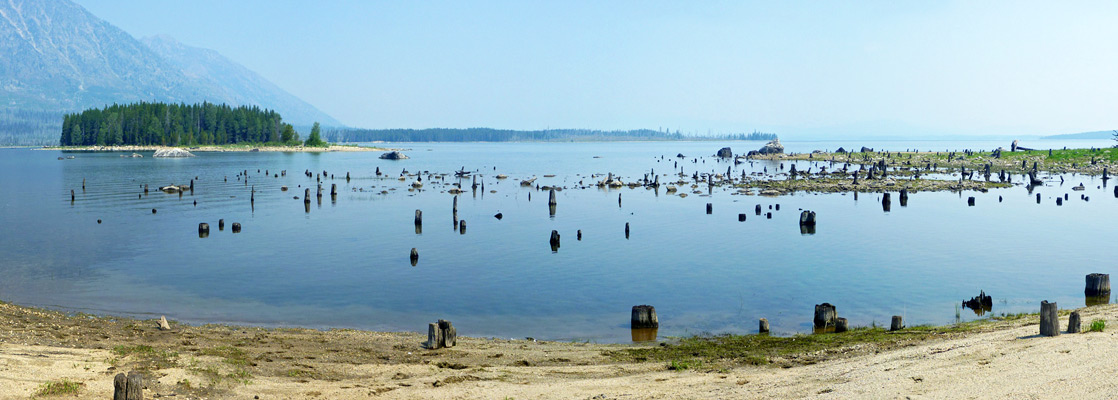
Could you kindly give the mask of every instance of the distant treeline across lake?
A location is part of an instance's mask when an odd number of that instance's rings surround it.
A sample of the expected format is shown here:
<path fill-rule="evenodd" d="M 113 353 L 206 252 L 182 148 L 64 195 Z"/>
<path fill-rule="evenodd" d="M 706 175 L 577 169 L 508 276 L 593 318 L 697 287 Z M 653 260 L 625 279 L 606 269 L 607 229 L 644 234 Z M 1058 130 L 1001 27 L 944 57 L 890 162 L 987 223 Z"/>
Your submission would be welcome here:
<path fill-rule="evenodd" d="M 728 134 L 712 136 L 686 136 L 677 131 L 673 133 L 648 129 L 628 130 L 557 129 L 537 130 L 508 130 L 488 128 L 474 128 L 460 129 L 442 128 L 420 129 L 362 129 L 344 128 L 325 130 L 323 137 L 326 141 L 339 143 L 354 142 L 536 142 L 559 141 L 563 142 L 582 141 L 655 141 L 678 140 L 772 140 L 776 138 L 776 134 L 756 132 Z"/>

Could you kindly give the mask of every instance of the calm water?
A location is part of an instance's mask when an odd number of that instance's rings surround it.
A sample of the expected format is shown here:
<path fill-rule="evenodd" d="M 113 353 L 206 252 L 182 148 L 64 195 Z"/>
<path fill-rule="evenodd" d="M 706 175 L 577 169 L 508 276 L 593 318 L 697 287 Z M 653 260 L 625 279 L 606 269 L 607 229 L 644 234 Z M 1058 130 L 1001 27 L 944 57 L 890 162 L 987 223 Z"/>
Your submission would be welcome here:
<path fill-rule="evenodd" d="M 1082 306 L 1085 273 L 1112 273 L 1117 200 L 1098 178 L 1070 175 L 1041 189 L 1042 205 L 1023 186 L 983 193 L 914 193 L 906 206 L 883 212 L 877 194 L 799 194 L 774 198 L 738 195 L 721 188 L 684 198 L 646 189 L 573 189 L 580 181 L 597 182 L 588 175 L 611 172 L 633 181 L 654 169 L 657 174 L 672 174 L 676 152 L 689 156 L 680 165 L 687 173 L 750 169 L 708 157 L 725 144 L 738 153 L 761 146 L 758 142 L 391 144 L 408 149 L 409 161 L 380 160 L 377 153 L 202 153 L 190 159 L 122 158 L 118 154 L 74 154 L 75 160 L 58 161 L 61 152 L 0 149 L 0 299 L 13 303 L 108 314 L 146 317 L 164 314 L 180 321 L 417 331 L 439 318 L 453 320 L 462 335 L 628 342 L 630 307 L 641 303 L 657 306 L 662 335 L 756 331 L 757 318 L 767 317 L 777 333 L 809 332 L 814 303 L 830 302 L 854 325 L 883 324 L 894 314 L 904 314 L 909 325 L 953 323 L 958 302 L 983 290 L 994 297 L 994 313 L 1036 311 L 1040 300 L 1057 301 L 1063 309 Z M 462 168 L 480 171 L 486 189 L 459 195 L 459 218 L 468 222 L 465 235 L 453 229 L 451 198 L 442 182 L 429 182 L 419 191 L 408 191 L 411 180 L 396 180 L 402 170 L 448 172 Z M 788 142 L 788 152 L 868 146 L 896 150 L 991 149 L 1009 144 L 990 142 L 888 142 L 866 143 Z M 337 179 L 324 179 L 326 196 L 305 213 L 302 192 L 316 183 L 303 170 L 328 171 Z M 521 187 L 517 181 L 534 176 L 541 185 L 561 185 L 556 216 L 548 216 L 547 192 Z M 819 222 L 816 235 L 801 235 L 797 225 L 799 209 L 816 210 Z M 1109 146 L 1109 141 L 1039 141 L 1023 144 L 1041 148 Z M 196 176 L 194 194 L 164 194 L 156 188 L 168 184 L 186 184 Z M 781 205 L 771 220 L 753 215 L 754 205 Z M 217 219 L 243 224 L 243 233 L 217 230 Z M 547 240 L 552 229 L 562 234 L 562 247 L 553 254 Z M 416 234 L 412 220 L 416 209 L 424 211 L 423 234 Z M 210 237 L 198 238 L 198 222 L 211 224 Z M 1056 208 L 1054 196 L 1070 193 L 1070 201 Z M 414 246 L 421 255 L 413 268 L 407 255 Z M 336 202 L 328 194 L 331 182 L 340 187 Z M 752 168 L 777 168 L 776 164 L 757 162 Z M 977 206 L 967 207 L 967 196 L 977 196 Z M 236 174 L 248 169 L 247 186 Z M 749 213 L 747 222 L 737 222 L 737 213 Z M 713 203 L 713 215 L 704 214 L 707 202 Z M 285 169 L 286 177 L 264 176 Z M 1085 193 L 1070 190 L 1082 181 Z M 248 201 L 255 185 L 255 209 Z M 962 319 L 976 318 L 964 308 Z"/>

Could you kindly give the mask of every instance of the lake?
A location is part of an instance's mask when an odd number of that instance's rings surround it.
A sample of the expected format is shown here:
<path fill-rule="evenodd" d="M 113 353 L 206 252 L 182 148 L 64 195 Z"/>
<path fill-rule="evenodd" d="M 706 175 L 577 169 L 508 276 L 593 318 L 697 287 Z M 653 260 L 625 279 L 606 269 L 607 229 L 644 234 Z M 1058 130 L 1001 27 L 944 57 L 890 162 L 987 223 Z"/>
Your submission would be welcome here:
<path fill-rule="evenodd" d="M 994 298 L 993 313 L 1037 312 L 1041 300 L 1057 301 L 1062 309 L 1084 306 L 1084 275 L 1094 272 L 1111 273 L 1118 200 L 1099 177 L 1069 175 L 1030 194 L 1023 186 L 979 192 L 912 193 L 907 206 L 883 212 L 879 194 L 799 194 L 777 197 L 740 195 L 732 188 L 680 187 L 686 198 L 647 188 L 600 189 L 591 185 L 610 172 L 632 182 L 655 170 L 663 183 L 677 180 L 675 163 L 687 173 L 776 171 L 779 162 L 734 164 L 711 157 L 723 145 L 739 153 L 761 147 L 762 142 L 547 143 L 395 143 L 378 145 L 408 149 L 409 160 L 380 160 L 378 152 L 326 153 L 202 153 L 187 159 L 121 158 L 121 153 L 72 153 L 0 148 L 0 299 L 18 304 L 101 314 L 156 318 L 160 315 L 188 323 L 220 323 L 425 332 L 427 323 L 448 318 L 464 336 L 615 342 L 630 341 L 629 318 L 632 305 L 654 304 L 660 321 L 659 336 L 756 332 L 758 318 L 767 318 L 778 335 L 810 332 L 814 304 L 829 302 L 854 326 L 888 324 L 891 315 L 904 315 L 907 325 L 948 323 L 980 317 L 958 305 L 983 290 Z M 784 142 L 791 153 L 866 146 L 891 150 L 995 149 L 1002 142 L 850 142 Z M 467 222 L 465 234 L 455 228 L 447 183 L 457 182 L 453 175 L 410 192 L 413 179 L 397 180 L 402 171 L 448 173 L 462 168 L 476 172 L 485 189 L 470 190 L 468 178 L 458 199 L 458 218 Z M 1022 145 L 1037 148 L 1111 146 L 1113 141 L 1034 141 Z M 548 193 L 518 184 L 534 176 L 538 185 L 561 186 L 555 216 L 548 215 Z M 797 224 L 801 208 L 818 212 L 816 234 L 802 236 Z M 196 176 L 194 193 L 165 194 L 159 186 L 188 183 Z M 327 171 L 323 201 L 315 199 L 315 179 L 303 173 Z M 561 234 L 561 247 L 554 253 L 547 242 L 553 229 Z M 417 234 L 413 221 L 415 210 L 423 210 L 422 232 Z M 773 212 L 771 220 L 753 213 L 756 204 Z M 199 238 L 199 222 L 211 225 L 209 237 Z M 312 189 L 310 211 L 304 209 L 303 191 Z M 412 247 L 420 253 L 415 267 L 408 260 Z M 1071 199 L 1058 208 L 1054 199 L 1067 193 Z M 233 221 L 244 226 L 241 233 L 230 232 Z M 329 195 L 330 184 L 339 186 L 336 200 Z M 1087 187 L 1082 193 L 1070 189 L 1080 182 Z"/>

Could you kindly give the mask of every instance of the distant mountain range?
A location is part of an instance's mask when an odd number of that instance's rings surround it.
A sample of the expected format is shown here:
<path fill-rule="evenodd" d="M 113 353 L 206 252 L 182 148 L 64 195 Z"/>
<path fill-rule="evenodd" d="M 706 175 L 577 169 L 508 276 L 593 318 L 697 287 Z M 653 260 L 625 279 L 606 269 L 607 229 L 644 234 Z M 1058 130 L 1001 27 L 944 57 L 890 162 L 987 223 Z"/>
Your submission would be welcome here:
<path fill-rule="evenodd" d="M 1092 132 L 1087 132 L 1068 134 L 1063 134 L 1043 136 L 1039 139 L 1111 139 L 1115 137 L 1115 131 L 1090 131 Z"/>
<path fill-rule="evenodd" d="M 49 132 L 55 142 L 60 131 L 62 114 L 115 103 L 122 104 L 143 101 L 195 103 L 204 101 L 234 105 L 254 105 L 278 111 L 287 122 L 297 125 L 309 125 L 317 121 L 326 126 L 342 126 L 337 120 L 287 92 L 250 70 L 211 50 L 186 46 L 167 36 L 148 37 L 141 41 L 68 0 L 0 0 L 0 112 L 0 116 L 28 113 L 58 113 L 58 125 L 20 132 L 0 132 L 0 139 L 25 135 L 36 136 Z M 22 120 L 6 126 L 24 126 L 26 121 Z"/>

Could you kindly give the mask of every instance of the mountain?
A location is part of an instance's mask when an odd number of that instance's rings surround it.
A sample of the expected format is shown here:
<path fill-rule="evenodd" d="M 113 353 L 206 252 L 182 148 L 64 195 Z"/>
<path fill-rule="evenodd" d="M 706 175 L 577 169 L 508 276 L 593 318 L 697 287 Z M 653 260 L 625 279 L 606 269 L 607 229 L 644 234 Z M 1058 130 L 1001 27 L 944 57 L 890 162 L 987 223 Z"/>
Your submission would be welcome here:
<path fill-rule="evenodd" d="M 247 68 L 230 60 L 214 50 L 187 46 L 166 35 L 158 35 L 142 39 L 143 44 L 180 70 L 190 80 L 216 93 L 223 93 L 227 103 L 234 104 L 255 104 L 278 111 L 286 122 L 298 125 L 310 125 L 317 121 L 326 126 L 342 126 L 340 122 L 284 90 Z"/>
<path fill-rule="evenodd" d="M 1046 136 L 1041 137 L 1040 139 L 1111 139 L 1115 137 L 1116 131 L 1093 131 L 1091 132 L 1087 132 L 1067 134 L 1062 134 Z"/>
<path fill-rule="evenodd" d="M 14 112 L 59 113 L 59 125 L 62 113 L 119 103 L 151 101 L 194 103 L 205 101 L 235 105 L 254 105 L 278 111 L 287 122 L 302 125 L 318 121 L 326 125 L 341 125 L 337 121 L 244 67 L 211 50 L 188 47 L 166 37 L 154 37 L 142 42 L 69 0 L 0 0 L 0 109 Z M 17 133 L 0 131 L 0 137 Z"/>

